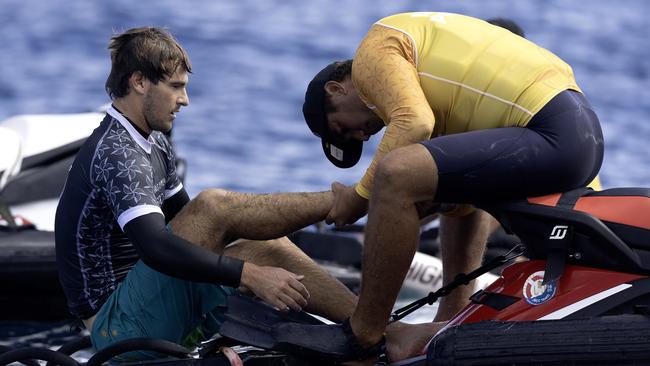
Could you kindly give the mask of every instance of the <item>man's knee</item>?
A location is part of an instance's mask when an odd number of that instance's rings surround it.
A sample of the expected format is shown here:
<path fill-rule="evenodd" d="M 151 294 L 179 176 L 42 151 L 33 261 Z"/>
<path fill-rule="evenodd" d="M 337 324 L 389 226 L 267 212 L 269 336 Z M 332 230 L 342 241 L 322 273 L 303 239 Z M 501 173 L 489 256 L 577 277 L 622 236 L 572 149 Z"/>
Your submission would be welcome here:
<path fill-rule="evenodd" d="M 390 152 L 379 161 L 375 174 L 375 182 L 381 182 L 382 187 L 400 187 L 405 180 L 409 179 L 411 168 L 409 163 L 400 152 L 398 149 Z"/>
<path fill-rule="evenodd" d="M 226 254 L 245 260 L 250 260 L 259 265 L 266 265 L 281 266 L 292 260 L 297 260 L 304 256 L 299 248 L 286 237 L 264 241 L 244 240 L 237 243 L 226 248 Z"/>
<path fill-rule="evenodd" d="M 228 191 L 223 189 L 215 188 L 210 188 L 202 191 L 193 199 L 200 205 L 208 206 L 216 202 L 222 202 L 226 200 L 228 196 Z"/>
<path fill-rule="evenodd" d="M 277 258 L 288 258 L 293 256 L 297 254 L 300 250 L 297 246 L 286 237 L 274 239 L 263 242 L 265 243 L 264 250 L 268 253 L 266 254 Z"/>
<path fill-rule="evenodd" d="M 437 170 L 432 157 L 424 147 L 418 144 L 416 144 L 394 150 L 385 155 L 383 159 L 378 163 L 375 173 L 375 185 L 387 190 L 408 191 L 413 191 L 414 194 L 419 194 L 423 187 L 435 186 L 437 182 Z"/>
<path fill-rule="evenodd" d="M 228 207 L 228 203 L 231 198 L 227 190 L 215 188 L 211 188 L 202 191 L 191 201 L 189 206 L 194 214 L 208 214 L 216 212 L 220 207 Z"/>

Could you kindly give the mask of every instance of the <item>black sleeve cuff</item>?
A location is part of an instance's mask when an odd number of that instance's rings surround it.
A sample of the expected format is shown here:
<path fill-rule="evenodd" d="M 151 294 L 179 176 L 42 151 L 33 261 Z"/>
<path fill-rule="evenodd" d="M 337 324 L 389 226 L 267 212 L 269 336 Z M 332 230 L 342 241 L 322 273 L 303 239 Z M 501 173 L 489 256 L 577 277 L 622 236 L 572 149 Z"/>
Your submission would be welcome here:
<path fill-rule="evenodd" d="M 218 275 L 214 282 L 223 285 L 233 287 L 239 287 L 241 280 L 242 271 L 243 271 L 244 262 L 238 259 L 222 255 L 218 261 L 218 271 L 215 271 Z"/>

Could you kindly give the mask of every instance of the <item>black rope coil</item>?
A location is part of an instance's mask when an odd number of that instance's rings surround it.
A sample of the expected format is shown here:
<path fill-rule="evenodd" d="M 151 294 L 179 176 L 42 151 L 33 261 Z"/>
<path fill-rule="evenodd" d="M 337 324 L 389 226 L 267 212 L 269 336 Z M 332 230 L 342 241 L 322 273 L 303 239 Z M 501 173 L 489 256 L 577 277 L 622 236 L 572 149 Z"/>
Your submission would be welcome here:
<path fill-rule="evenodd" d="M 29 366 L 38 366 L 39 364 L 36 360 L 41 360 L 53 363 L 62 366 L 79 366 L 80 364 L 73 358 L 60 352 L 55 351 L 43 348 L 29 347 L 20 348 L 5 352 L 0 355 L 0 365 L 4 366 L 14 362 L 20 362 Z"/>
<path fill-rule="evenodd" d="M 178 358 L 187 358 L 191 357 L 190 350 L 182 346 L 167 340 L 144 338 L 133 338 L 114 343 L 94 354 L 87 362 L 85 366 L 99 366 L 117 356 L 124 353 L 135 351 L 150 351 Z"/>

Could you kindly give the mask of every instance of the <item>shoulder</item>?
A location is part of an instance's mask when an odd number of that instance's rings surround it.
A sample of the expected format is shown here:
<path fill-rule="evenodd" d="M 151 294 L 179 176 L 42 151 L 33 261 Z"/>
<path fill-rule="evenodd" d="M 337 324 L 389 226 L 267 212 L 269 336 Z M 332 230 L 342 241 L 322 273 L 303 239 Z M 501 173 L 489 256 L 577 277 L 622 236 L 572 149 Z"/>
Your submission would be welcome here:
<path fill-rule="evenodd" d="M 118 122 L 118 121 L 113 120 L 103 136 L 97 145 L 93 159 L 91 169 L 96 184 L 101 184 L 115 178 L 127 177 L 130 181 L 142 173 L 148 171 L 149 160 L 143 151 L 134 140 L 127 130 Z"/>

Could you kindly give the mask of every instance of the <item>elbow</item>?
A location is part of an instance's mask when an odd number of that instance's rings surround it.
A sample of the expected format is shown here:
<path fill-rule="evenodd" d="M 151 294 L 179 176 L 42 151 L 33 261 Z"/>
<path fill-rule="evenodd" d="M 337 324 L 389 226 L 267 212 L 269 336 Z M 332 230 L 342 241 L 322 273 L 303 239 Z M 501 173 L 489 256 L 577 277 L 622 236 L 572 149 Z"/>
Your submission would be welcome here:
<path fill-rule="evenodd" d="M 165 258 L 161 255 L 159 251 L 151 250 L 142 250 L 144 251 L 139 251 L 138 255 L 143 262 L 149 267 L 159 272 L 164 266 Z"/>
<path fill-rule="evenodd" d="M 139 241 L 139 245 L 135 245 L 139 258 L 148 266 L 157 271 L 161 271 L 161 269 L 166 267 L 168 262 L 173 261 L 173 251 L 168 249 L 163 250 L 165 239 L 163 235 L 156 235 L 154 234 L 146 240 L 150 243 L 156 243 L 159 245 L 142 245 L 142 240 Z"/>
<path fill-rule="evenodd" d="M 419 141 L 430 139 L 433 133 L 434 127 L 434 123 L 425 120 L 421 120 L 421 121 L 414 123 L 413 127 L 414 135 L 419 137 Z"/>
<path fill-rule="evenodd" d="M 408 108 L 408 110 L 396 112 L 391 119 L 390 125 L 399 130 L 401 130 L 400 134 L 405 134 L 410 137 L 410 141 L 417 142 L 429 139 L 433 133 L 435 124 L 435 118 L 433 113 L 428 113 L 425 111 L 418 112 Z"/>

